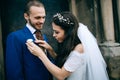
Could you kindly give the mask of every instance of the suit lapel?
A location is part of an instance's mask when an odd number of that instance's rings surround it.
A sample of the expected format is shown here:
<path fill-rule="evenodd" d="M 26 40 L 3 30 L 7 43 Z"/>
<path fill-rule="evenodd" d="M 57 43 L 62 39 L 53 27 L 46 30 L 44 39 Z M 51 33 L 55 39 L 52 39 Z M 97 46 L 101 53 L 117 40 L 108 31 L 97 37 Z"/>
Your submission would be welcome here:
<path fill-rule="evenodd" d="M 23 30 L 24 35 L 27 41 L 27 39 L 31 39 L 35 40 L 35 37 L 34 39 L 33 35 L 27 27 L 25 26 L 23 29 Z"/>

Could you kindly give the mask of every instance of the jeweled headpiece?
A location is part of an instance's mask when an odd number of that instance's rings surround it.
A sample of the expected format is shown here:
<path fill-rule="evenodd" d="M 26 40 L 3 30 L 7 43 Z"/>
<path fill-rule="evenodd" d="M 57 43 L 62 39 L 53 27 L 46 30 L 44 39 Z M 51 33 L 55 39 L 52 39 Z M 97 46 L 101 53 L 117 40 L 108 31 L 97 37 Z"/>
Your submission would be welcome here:
<path fill-rule="evenodd" d="M 65 23 L 69 25 L 73 25 L 74 23 L 70 21 L 70 19 L 69 18 L 65 18 L 59 13 L 56 14 L 52 17 L 58 17 L 59 21 Z"/>

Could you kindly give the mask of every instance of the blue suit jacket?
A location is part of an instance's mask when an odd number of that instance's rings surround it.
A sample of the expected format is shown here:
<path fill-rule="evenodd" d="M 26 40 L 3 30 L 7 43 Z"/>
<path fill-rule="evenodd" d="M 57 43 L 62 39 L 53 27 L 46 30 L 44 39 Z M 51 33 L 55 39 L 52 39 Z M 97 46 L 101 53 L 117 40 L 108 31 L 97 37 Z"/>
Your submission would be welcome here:
<path fill-rule="evenodd" d="M 8 35 L 7 39 L 6 48 L 5 63 L 6 69 L 6 76 L 7 80 L 49 80 L 50 76 L 51 76 L 49 72 L 47 70 L 43 64 L 40 59 L 39 59 L 35 56 L 30 53 L 26 46 L 26 44 L 25 44 L 27 39 L 33 39 L 34 41 L 34 38 L 32 34 L 27 27 L 24 27 L 24 28 L 15 32 L 12 32 L 12 33 Z M 46 39 L 45 35 L 44 34 L 44 39 Z"/>

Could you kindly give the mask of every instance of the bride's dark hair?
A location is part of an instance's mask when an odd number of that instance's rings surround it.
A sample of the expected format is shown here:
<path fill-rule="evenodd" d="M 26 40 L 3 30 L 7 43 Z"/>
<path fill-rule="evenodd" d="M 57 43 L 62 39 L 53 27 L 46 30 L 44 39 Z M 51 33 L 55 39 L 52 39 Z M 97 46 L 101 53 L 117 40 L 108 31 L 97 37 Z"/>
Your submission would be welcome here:
<path fill-rule="evenodd" d="M 81 42 L 78 37 L 77 35 L 77 31 L 79 26 L 79 24 L 75 16 L 70 12 L 60 12 L 62 13 L 58 13 L 53 16 L 52 22 L 61 27 L 65 32 L 65 38 L 63 42 L 61 43 L 59 43 L 58 48 L 58 55 L 56 59 L 56 65 L 60 67 L 62 67 L 67 58 L 72 50 L 74 49 L 77 44 L 81 43 Z"/>

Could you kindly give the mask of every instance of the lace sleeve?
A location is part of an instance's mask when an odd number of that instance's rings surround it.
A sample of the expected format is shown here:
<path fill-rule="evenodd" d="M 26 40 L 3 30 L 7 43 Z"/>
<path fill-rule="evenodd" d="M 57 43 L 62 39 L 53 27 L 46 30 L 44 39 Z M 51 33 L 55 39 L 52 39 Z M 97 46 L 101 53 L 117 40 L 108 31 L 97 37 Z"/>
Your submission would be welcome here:
<path fill-rule="evenodd" d="M 80 53 L 76 51 L 72 51 L 69 56 L 66 62 L 65 61 L 64 68 L 68 71 L 73 72 L 79 67 L 84 64 L 84 54 L 80 54 Z"/>

